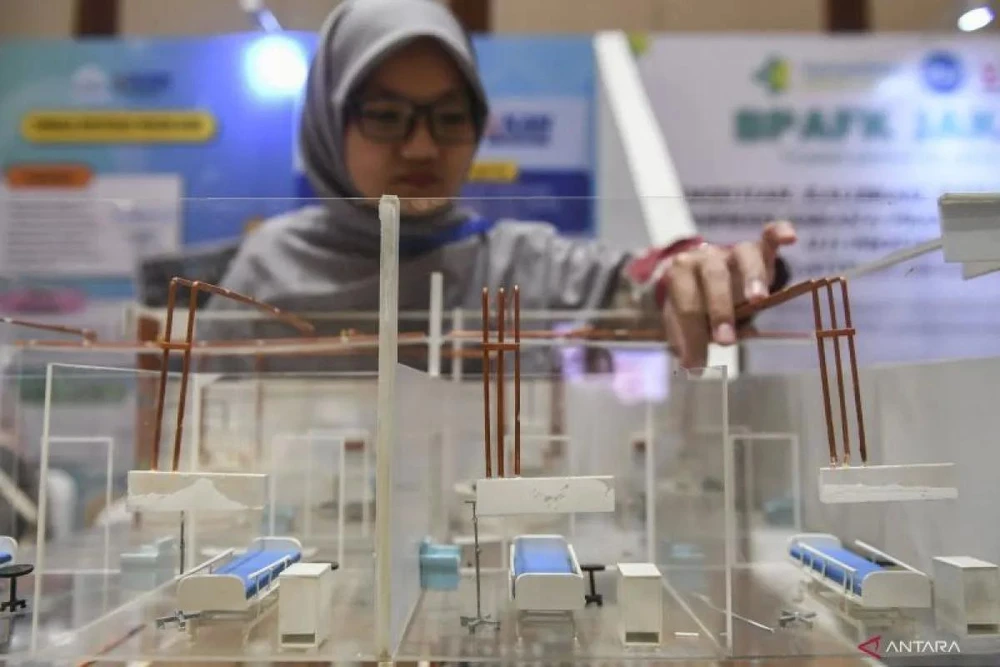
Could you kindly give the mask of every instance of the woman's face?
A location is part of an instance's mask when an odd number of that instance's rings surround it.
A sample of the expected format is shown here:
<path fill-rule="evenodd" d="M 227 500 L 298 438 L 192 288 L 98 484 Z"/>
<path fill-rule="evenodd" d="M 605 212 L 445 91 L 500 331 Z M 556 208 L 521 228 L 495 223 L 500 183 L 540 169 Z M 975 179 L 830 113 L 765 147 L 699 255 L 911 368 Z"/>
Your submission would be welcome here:
<path fill-rule="evenodd" d="M 452 59 L 432 40 L 419 40 L 403 48 L 385 60 L 372 75 L 349 112 L 345 139 L 346 165 L 355 187 L 367 198 L 377 198 L 385 194 L 397 195 L 404 200 L 404 212 L 430 211 L 444 204 L 446 199 L 457 196 L 467 176 L 477 145 L 475 118 L 465 81 Z M 423 200 L 405 202 L 409 198 Z"/>

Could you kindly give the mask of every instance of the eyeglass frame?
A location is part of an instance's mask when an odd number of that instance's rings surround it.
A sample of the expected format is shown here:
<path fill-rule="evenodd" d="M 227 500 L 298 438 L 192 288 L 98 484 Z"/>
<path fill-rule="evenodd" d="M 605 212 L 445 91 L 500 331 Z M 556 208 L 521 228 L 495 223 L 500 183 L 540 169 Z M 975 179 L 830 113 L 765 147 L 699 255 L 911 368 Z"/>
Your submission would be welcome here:
<path fill-rule="evenodd" d="M 455 93 L 451 92 L 429 102 L 419 103 L 405 97 L 388 93 L 369 95 L 360 95 L 351 99 L 347 106 L 347 120 L 356 122 L 362 135 L 370 140 L 382 143 L 390 143 L 405 142 L 411 139 L 421 120 L 425 120 L 428 131 L 435 142 L 441 145 L 466 145 L 478 143 L 481 135 L 483 123 L 482 114 L 477 110 L 477 106 L 471 96 L 467 96 L 462 102 L 468 106 L 469 120 L 474 129 L 473 136 L 468 139 L 442 139 L 435 128 L 434 113 L 439 106 L 454 98 Z M 363 105 L 373 102 L 386 102 L 399 103 L 408 107 L 411 111 L 405 130 L 399 137 L 389 138 L 381 137 L 365 131 L 363 119 Z"/>

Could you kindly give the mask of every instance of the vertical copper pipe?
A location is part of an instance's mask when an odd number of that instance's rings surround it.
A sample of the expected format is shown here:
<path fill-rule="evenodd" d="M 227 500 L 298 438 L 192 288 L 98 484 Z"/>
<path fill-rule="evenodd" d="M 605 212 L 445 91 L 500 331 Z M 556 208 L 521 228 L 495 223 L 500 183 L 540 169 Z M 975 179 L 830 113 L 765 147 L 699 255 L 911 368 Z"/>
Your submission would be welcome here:
<path fill-rule="evenodd" d="M 860 390 L 859 373 L 856 356 L 855 340 L 852 321 L 847 283 L 846 279 L 841 277 L 840 281 L 845 319 L 845 327 L 852 330 L 848 333 L 848 342 L 851 372 L 854 389 L 854 396 L 859 438 L 859 451 L 862 463 L 867 463 L 867 452 L 862 403 Z"/>
<path fill-rule="evenodd" d="M 484 402 L 484 437 L 486 478 L 492 478 L 492 470 L 490 438 L 491 428 L 490 420 L 489 363 L 489 290 L 485 286 L 482 291 L 482 367 Z"/>
<path fill-rule="evenodd" d="M 829 388 L 823 339 L 820 335 L 823 329 L 818 288 L 818 283 L 814 283 L 812 291 L 814 318 L 823 398 L 828 440 L 828 444 L 831 466 L 837 466 L 837 453 L 836 449 Z"/>
<path fill-rule="evenodd" d="M 160 371 L 159 354 L 139 353 L 136 358 L 136 367 L 139 372 L 139 378 L 137 384 L 137 408 L 135 452 L 136 468 L 150 466 L 152 452 L 149 436 L 155 428 L 156 392 L 159 381 L 159 372 L 154 374 L 150 371 Z M 138 342 L 156 342 L 161 337 L 160 322 L 155 318 L 147 316 L 138 317 L 136 334 Z"/>
<path fill-rule="evenodd" d="M 505 336 L 505 312 L 506 308 L 505 291 L 501 286 L 498 291 L 497 327 L 498 332 L 497 367 L 497 409 L 497 465 L 499 477 L 504 477 L 505 451 L 504 443 L 505 433 L 505 408 L 504 403 L 505 385 L 505 369 L 503 345 Z"/>
<path fill-rule="evenodd" d="M 193 343 L 198 291 L 200 283 L 195 280 L 190 289 L 190 297 L 183 361 L 176 427 L 172 457 L 172 470 L 177 471 L 179 464 L 188 384 L 192 349 Z"/>
<path fill-rule="evenodd" d="M 843 440 L 843 463 L 849 464 L 851 455 L 850 448 L 848 419 L 841 352 L 840 335 L 835 335 L 831 341 L 834 347 L 835 358 L 836 378 L 842 426 Z M 836 308 L 833 291 L 833 280 L 824 280 L 830 312 L 831 329 L 838 329 L 838 322 L 836 314 Z"/>
<path fill-rule="evenodd" d="M 167 314 L 163 342 L 167 344 L 163 346 L 160 367 L 160 375 L 157 396 L 156 412 L 151 451 L 151 457 L 152 461 L 151 470 L 158 470 L 160 443 L 162 432 L 162 422 L 165 405 L 165 398 L 169 359 L 172 328 L 177 286 L 177 279 L 172 279 L 168 287 Z"/>
<path fill-rule="evenodd" d="M 521 426 L 520 421 L 520 386 L 521 382 L 520 371 L 520 309 L 519 286 L 515 285 L 513 289 L 513 309 L 515 346 L 514 357 L 514 470 L 515 477 L 520 475 Z"/>

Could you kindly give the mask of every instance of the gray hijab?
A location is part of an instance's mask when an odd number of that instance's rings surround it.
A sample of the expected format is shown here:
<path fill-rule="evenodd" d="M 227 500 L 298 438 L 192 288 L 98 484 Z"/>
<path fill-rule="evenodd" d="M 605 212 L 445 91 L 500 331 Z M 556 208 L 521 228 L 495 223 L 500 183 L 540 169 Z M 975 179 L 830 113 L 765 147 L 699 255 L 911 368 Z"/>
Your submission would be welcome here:
<path fill-rule="evenodd" d="M 309 73 L 300 132 L 300 146 L 307 174 L 313 187 L 324 202 L 329 222 L 322 231 L 324 238 L 312 239 L 321 245 L 331 245 L 359 255 L 377 256 L 380 230 L 376 210 L 368 204 L 346 199 L 362 197 L 350 178 L 343 156 L 343 139 L 349 98 L 378 65 L 395 50 L 418 38 L 434 38 L 452 57 L 467 81 L 482 127 L 487 111 L 486 95 L 479 77 L 471 42 L 448 8 L 433 0 L 346 0 L 328 18 L 321 30 L 318 48 Z M 408 237 L 417 240 L 432 236 L 468 220 L 471 214 L 453 205 L 430 214 L 403 218 L 401 245 L 406 248 Z"/>

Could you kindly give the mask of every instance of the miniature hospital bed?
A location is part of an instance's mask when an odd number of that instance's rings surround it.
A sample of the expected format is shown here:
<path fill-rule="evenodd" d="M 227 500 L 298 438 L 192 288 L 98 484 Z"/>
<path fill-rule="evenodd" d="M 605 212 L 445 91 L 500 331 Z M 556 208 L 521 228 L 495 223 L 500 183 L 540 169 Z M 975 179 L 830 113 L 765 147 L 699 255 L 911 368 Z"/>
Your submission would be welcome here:
<path fill-rule="evenodd" d="M 927 575 L 861 541 L 855 541 L 856 550 L 848 550 L 835 535 L 817 533 L 793 535 L 788 544 L 788 556 L 808 575 L 811 582 L 841 597 L 843 602 L 867 609 L 919 609 L 930 608 L 932 604 L 931 581 Z"/>
<path fill-rule="evenodd" d="M 510 548 L 509 569 L 509 586 L 510 596 L 517 610 L 537 612 L 566 612 L 584 609 L 586 588 L 583 574 L 572 546 L 562 535 L 523 535 L 513 538 Z"/>
<path fill-rule="evenodd" d="M 179 612 L 185 616 L 219 613 L 237 613 L 250 611 L 277 590 L 279 574 L 302 558 L 302 545 L 297 539 L 288 537 L 262 537 L 254 540 L 245 552 L 237 553 L 231 549 L 223 552 L 180 578 L 177 587 L 177 604 Z"/>

